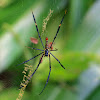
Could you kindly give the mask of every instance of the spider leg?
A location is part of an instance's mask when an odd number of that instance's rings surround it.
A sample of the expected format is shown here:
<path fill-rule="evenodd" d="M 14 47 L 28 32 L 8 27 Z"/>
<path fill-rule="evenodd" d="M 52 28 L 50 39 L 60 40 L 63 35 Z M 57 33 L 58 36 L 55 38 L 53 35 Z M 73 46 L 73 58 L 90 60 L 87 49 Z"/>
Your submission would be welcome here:
<path fill-rule="evenodd" d="M 29 80 L 30 80 L 37 70 L 39 66 L 44 55 L 43 53 L 41 58 L 42 59 L 40 59 L 38 64 L 35 70 L 26 82 L 25 84 L 27 84 Z M 24 86 L 20 86 L 20 88 L 18 89 L 20 89 Z"/>
<path fill-rule="evenodd" d="M 45 88 L 48 83 L 50 75 L 51 69 L 51 65 L 50 54 L 49 55 L 49 67 L 50 69 L 48 77 L 45 85 L 42 91 L 41 91 L 39 95 L 43 92 Z"/>
<path fill-rule="evenodd" d="M 39 49 L 30 47 L 25 46 L 25 47 L 37 50 L 44 51 L 44 50 Z"/>
<path fill-rule="evenodd" d="M 39 37 L 41 41 L 43 47 L 44 49 L 44 47 L 40 34 L 38 30 L 38 28 L 36 22 L 35 17 L 32 11 L 33 18 L 36 26 L 36 27 L 38 34 Z"/>
<path fill-rule="evenodd" d="M 65 69 L 65 68 L 55 56 L 51 53 L 50 53 L 60 64 L 64 69 Z"/>
<path fill-rule="evenodd" d="M 26 61 L 23 62 L 15 66 L 18 66 L 27 62 L 33 59 L 43 53 L 43 52 L 39 54 Z"/>
<path fill-rule="evenodd" d="M 50 47 L 51 48 L 53 44 L 55 39 L 56 39 L 58 33 L 61 25 L 63 21 L 66 14 L 66 10 L 65 9 L 65 13 L 60 23 L 57 31 L 52 43 Z"/>
<path fill-rule="evenodd" d="M 29 81 L 35 73 L 39 66 L 44 55 L 43 53 L 42 56 L 37 66 L 37 67 L 33 73 L 27 81 Z"/>

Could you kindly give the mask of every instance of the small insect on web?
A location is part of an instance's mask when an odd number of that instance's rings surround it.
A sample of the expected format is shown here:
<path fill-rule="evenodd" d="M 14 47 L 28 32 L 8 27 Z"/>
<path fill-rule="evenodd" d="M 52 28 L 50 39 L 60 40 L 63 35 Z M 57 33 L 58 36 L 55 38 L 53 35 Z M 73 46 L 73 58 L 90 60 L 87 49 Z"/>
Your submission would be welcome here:
<path fill-rule="evenodd" d="M 42 54 L 42 55 L 37 66 L 35 70 L 32 74 L 27 81 L 29 81 L 35 73 L 37 70 L 41 62 L 43 57 L 49 57 L 49 67 L 50 71 L 49 69 L 49 74 L 45 85 L 43 89 L 40 93 L 41 94 L 44 90 L 49 80 L 51 69 L 51 61 L 50 56 L 52 56 L 58 61 L 61 66 L 61 67 L 65 69 L 65 68 L 61 63 L 51 52 L 52 51 L 57 51 L 57 49 L 53 50 L 52 47 L 53 44 L 56 38 L 59 31 L 61 25 L 63 21 L 66 14 L 66 9 L 63 17 L 60 23 L 55 36 L 53 40 L 49 46 L 48 43 L 48 37 L 45 38 L 46 43 L 45 44 L 45 48 L 44 46 L 39 32 L 36 22 L 35 17 L 32 11 L 33 18 L 36 26 L 36 29 L 38 33 L 38 35 L 40 39 L 42 46 L 44 50 L 30 47 L 27 48 L 29 48 L 37 50 L 42 51 L 41 53 L 35 56 L 30 59 L 23 62 L 17 65 L 18 66 L 27 62 L 33 59 Z M 22 88 L 21 86 L 20 88 Z"/>

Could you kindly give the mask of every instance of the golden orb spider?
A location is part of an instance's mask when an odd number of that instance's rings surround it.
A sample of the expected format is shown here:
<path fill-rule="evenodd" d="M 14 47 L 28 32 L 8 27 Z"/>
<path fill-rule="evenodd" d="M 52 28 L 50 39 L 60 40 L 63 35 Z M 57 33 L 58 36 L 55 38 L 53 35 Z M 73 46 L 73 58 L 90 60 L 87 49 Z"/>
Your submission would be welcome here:
<path fill-rule="evenodd" d="M 53 41 L 49 47 L 48 44 L 48 37 L 45 38 L 46 42 L 45 47 L 44 46 L 39 32 L 38 29 L 35 18 L 33 12 L 32 13 L 34 21 L 36 26 L 36 31 L 37 29 L 38 35 L 39 37 L 41 42 L 44 49 L 45 50 L 35 48 L 31 48 L 33 49 L 42 51 L 44 51 L 39 54 L 26 61 L 23 62 L 17 65 L 18 66 L 27 62 L 33 59 L 42 54 L 42 55 L 37 66 L 35 70 L 32 74 L 27 81 L 29 81 L 35 73 L 39 66 L 41 62 L 43 57 L 49 57 L 49 67 L 50 69 L 48 77 L 45 85 L 43 89 L 40 93 L 41 94 L 44 90 L 48 82 L 50 76 L 51 68 L 51 64 L 50 55 L 52 55 L 59 63 L 62 67 L 62 68 L 66 69 L 65 68 L 60 62 L 51 52 L 52 51 L 57 51 L 57 49 L 53 50 L 51 49 L 54 42 L 56 38 L 59 31 L 61 25 L 63 21 L 66 14 L 66 9 L 63 17 L 59 25 L 58 29 L 54 38 Z M 30 48 L 32 47 L 27 47 Z M 24 86 L 20 87 L 21 88 Z"/>

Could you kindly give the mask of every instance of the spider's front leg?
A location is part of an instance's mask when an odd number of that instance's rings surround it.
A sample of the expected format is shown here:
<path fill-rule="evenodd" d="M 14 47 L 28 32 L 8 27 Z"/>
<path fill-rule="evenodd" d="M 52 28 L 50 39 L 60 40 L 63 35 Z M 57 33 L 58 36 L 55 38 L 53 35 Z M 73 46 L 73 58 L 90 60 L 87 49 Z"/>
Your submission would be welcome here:
<path fill-rule="evenodd" d="M 44 46 L 40 35 L 37 24 L 36 23 L 35 17 L 32 11 L 33 18 L 35 23 L 36 29 L 38 33 L 38 35 L 40 39 L 41 43 L 44 49 Z"/>
<path fill-rule="evenodd" d="M 63 21 L 67 11 L 65 9 L 65 13 L 60 23 L 55 36 L 52 43 L 50 47 L 51 48 L 55 40 L 60 29 L 61 25 Z"/>

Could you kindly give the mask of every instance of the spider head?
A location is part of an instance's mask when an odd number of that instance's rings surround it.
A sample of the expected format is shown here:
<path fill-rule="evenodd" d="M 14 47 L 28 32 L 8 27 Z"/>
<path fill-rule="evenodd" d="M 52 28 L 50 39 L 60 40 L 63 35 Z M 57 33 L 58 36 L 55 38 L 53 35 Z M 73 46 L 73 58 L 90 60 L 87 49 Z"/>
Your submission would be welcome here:
<path fill-rule="evenodd" d="M 48 41 L 48 37 L 46 37 L 45 40 Z"/>

